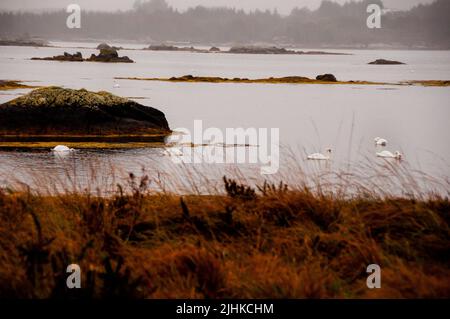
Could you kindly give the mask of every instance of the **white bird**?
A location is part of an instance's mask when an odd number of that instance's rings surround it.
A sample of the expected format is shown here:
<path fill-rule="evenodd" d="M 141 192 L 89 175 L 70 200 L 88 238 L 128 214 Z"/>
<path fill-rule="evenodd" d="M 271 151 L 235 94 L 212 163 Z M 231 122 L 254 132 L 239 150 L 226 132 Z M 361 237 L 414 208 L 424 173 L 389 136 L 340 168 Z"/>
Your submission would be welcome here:
<path fill-rule="evenodd" d="M 380 146 L 386 146 L 388 142 L 387 140 L 379 137 L 377 137 L 373 140 L 375 141 L 375 145 Z"/>
<path fill-rule="evenodd" d="M 397 151 L 394 153 L 393 153 L 389 151 L 384 150 L 384 151 L 376 153 L 376 154 L 378 157 L 387 158 L 391 158 L 399 160 L 403 159 L 402 158 L 402 154 L 398 151 Z"/>
<path fill-rule="evenodd" d="M 166 148 L 163 153 L 163 155 L 171 157 L 174 156 L 183 156 L 183 152 L 180 149 L 176 148 Z"/>
<path fill-rule="evenodd" d="M 116 82 L 113 86 L 113 88 L 120 88 L 120 85 L 117 83 Z"/>
<path fill-rule="evenodd" d="M 75 150 L 64 145 L 59 145 L 55 147 L 51 150 L 54 152 L 61 153 L 65 153 L 74 151 Z"/>
<path fill-rule="evenodd" d="M 327 150 L 326 148 L 326 153 L 329 155 L 325 155 L 321 153 L 316 153 L 309 155 L 308 155 L 307 159 L 310 160 L 330 160 L 332 151 L 329 147 Z"/>

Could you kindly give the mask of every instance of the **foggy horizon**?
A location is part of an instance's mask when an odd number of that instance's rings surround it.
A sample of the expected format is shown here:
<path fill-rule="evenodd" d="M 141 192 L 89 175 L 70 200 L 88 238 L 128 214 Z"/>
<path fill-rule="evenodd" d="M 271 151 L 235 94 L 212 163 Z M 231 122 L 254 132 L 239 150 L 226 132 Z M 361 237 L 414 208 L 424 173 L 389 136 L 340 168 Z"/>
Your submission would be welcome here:
<path fill-rule="evenodd" d="M 166 0 L 170 7 L 179 11 L 185 11 L 190 8 L 198 6 L 202 6 L 210 8 L 215 7 L 223 7 L 241 9 L 245 11 L 266 10 L 277 10 L 280 14 L 287 15 L 295 8 L 302 8 L 306 7 L 313 10 L 317 9 L 324 0 L 283 0 L 279 1 L 267 0 Z M 122 11 L 131 10 L 136 0 L 98 0 L 96 1 L 82 0 L 75 1 L 71 0 L 43 0 L 38 2 L 31 0 L 3 0 L 0 4 L 0 11 L 28 11 L 37 12 L 63 10 L 71 3 L 79 4 L 83 10 L 92 11 L 115 11 L 120 10 Z M 385 7 L 394 10 L 408 10 L 420 4 L 430 4 L 436 0 L 383 0 Z M 359 2 L 363 0 L 329 0 L 341 4 L 348 2 Z M 149 0 L 142 0 L 143 3 Z"/>
<path fill-rule="evenodd" d="M 106 40 L 117 39 L 144 40 L 151 43 L 162 43 L 168 41 L 209 44 L 249 44 L 253 43 L 292 44 L 308 47 L 368 47 L 372 45 L 409 48 L 450 48 L 449 21 L 449 1 L 439 0 L 405 11 L 387 10 L 383 16 L 383 27 L 375 30 L 367 27 L 367 5 L 375 3 L 388 9 L 384 4 L 391 1 L 374 0 L 354 1 L 320 1 L 320 7 L 308 10 L 299 9 L 293 10 L 287 15 L 261 10 L 250 13 L 228 8 L 217 9 L 200 7 L 181 12 L 171 6 L 175 0 L 133 1 L 133 9 L 125 11 L 104 12 L 96 11 L 85 11 L 81 29 L 71 29 L 66 27 L 67 14 L 65 8 L 47 13 L 39 12 L 19 13 L 0 12 L 0 36 L 6 38 L 22 37 L 28 35 L 35 36 L 46 39 L 101 39 Z M 306 5 L 309 0 L 297 1 Z M 397 0 L 397 4 L 406 2 Z"/>

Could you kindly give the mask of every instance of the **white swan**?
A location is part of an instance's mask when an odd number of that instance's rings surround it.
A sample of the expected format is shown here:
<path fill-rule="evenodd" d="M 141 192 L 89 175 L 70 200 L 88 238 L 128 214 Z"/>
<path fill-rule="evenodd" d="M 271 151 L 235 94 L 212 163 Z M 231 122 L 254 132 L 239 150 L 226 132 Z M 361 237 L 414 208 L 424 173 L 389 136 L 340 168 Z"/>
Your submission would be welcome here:
<path fill-rule="evenodd" d="M 174 156 L 183 156 L 183 153 L 180 149 L 176 148 L 167 148 L 163 151 L 163 155 L 171 157 Z"/>
<path fill-rule="evenodd" d="M 387 158 L 393 158 L 399 160 L 401 160 L 403 156 L 402 155 L 399 151 L 397 151 L 394 153 L 393 153 L 389 151 L 384 150 L 384 151 L 376 153 L 376 154 L 378 157 Z"/>
<path fill-rule="evenodd" d="M 377 137 L 373 140 L 375 141 L 375 145 L 380 146 L 386 146 L 388 142 L 387 140 L 379 137 Z"/>
<path fill-rule="evenodd" d="M 55 147 L 51 150 L 54 152 L 61 153 L 65 153 L 74 151 L 75 150 L 64 145 L 59 145 Z"/>
<path fill-rule="evenodd" d="M 310 160 L 330 160 L 332 151 L 329 147 L 327 150 L 326 148 L 326 153 L 329 155 L 325 155 L 321 153 L 316 153 L 309 155 L 308 155 L 307 159 Z"/>
<path fill-rule="evenodd" d="M 114 82 L 115 84 L 114 83 L 113 88 L 118 89 L 116 88 L 120 88 L 120 85 L 118 83 Z"/>

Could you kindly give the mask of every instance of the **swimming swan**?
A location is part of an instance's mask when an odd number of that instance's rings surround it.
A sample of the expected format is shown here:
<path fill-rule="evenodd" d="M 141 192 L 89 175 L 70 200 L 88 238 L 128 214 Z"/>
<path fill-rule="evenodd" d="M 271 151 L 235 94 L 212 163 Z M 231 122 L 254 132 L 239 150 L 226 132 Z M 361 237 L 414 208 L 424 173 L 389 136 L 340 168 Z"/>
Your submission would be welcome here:
<path fill-rule="evenodd" d="M 321 153 L 316 153 L 309 155 L 308 155 L 307 159 L 310 160 L 330 160 L 332 151 L 329 147 L 327 150 L 326 148 L 326 153 L 329 155 L 325 155 Z"/>
<path fill-rule="evenodd" d="M 394 153 L 384 150 L 386 151 L 379 152 L 375 154 L 379 157 L 386 158 L 393 158 L 399 160 L 403 159 L 402 158 L 402 154 L 398 151 L 397 151 Z"/>
<path fill-rule="evenodd" d="M 54 152 L 59 153 L 65 153 L 74 151 L 75 150 L 64 145 L 59 145 L 55 147 L 51 150 Z"/>
<path fill-rule="evenodd" d="M 375 141 L 375 145 L 380 146 L 386 146 L 388 142 L 387 140 L 379 137 L 377 137 L 373 140 Z"/>

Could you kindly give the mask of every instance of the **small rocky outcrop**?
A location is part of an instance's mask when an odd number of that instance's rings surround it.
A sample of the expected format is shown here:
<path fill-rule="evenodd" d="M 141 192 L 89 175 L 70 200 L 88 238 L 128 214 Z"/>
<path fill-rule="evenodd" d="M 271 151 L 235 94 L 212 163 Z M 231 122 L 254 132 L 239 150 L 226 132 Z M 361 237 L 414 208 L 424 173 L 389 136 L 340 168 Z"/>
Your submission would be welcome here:
<path fill-rule="evenodd" d="M 40 47 L 49 47 L 48 43 L 45 41 L 41 40 L 21 39 L 0 39 L 0 46 L 21 46 Z"/>
<path fill-rule="evenodd" d="M 158 45 L 151 45 L 147 48 L 148 50 L 157 51 L 179 51 L 180 49 L 180 48 L 170 45 L 160 44 Z"/>
<path fill-rule="evenodd" d="M 325 52 L 323 51 L 300 51 L 292 50 L 284 48 L 280 48 L 273 46 L 269 47 L 257 46 L 237 46 L 229 49 L 228 53 L 241 54 L 272 54 L 295 55 L 349 55 L 346 53 Z"/>
<path fill-rule="evenodd" d="M 211 51 L 200 49 L 198 49 L 192 46 L 188 47 L 179 47 L 171 45 L 161 44 L 157 45 L 151 45 L 145 50 L 158 51 L 180 51 L 184 52 L 203 53 L 207 53 Z"/>
<path fill-rule="evenodd" d="M 234 47 L 230 48 L 229 53 L 242 54 L 293 54 L 296 52 L 287 50 L 285 48 L 269 47 L 247 46 L 237 46 L 239 47 Z"/>
<path fill-rule="evenodd" d="M 324 74 L 322 75 L 318 75 L 316 78 L 316 80 L 320 81 L 329 82 L 337 82 L 337 81 L 336 77 L 332 74 Z"/>
<path fill-rule="evenodd" d="M 79 52 L 72 54 L 65 52 L 63 53 L 65 54 L 51 57 L 37 58 L 39 57 L 34 57 L 30 60 L 37 60 L 56 61 L 63 61 L 78 62 L 82 62 L 84 61 L 81 53 Z"/>
<path fill-rule="evenodd" d="M 34 90 L 30 93 L 0 105 L 0 137 L 7 135 L 55 135 L 59 136 L 70 135 L 97 135 L 102 136 L 116 134 L 146 135 L 151 134 L 168 134 L 170 130 L 164 114 L 155 108 L 145 106 L 124 98 L 119 97 L 107 92 L 90 92 L 84 89 L 78 90 L 66 89 L 58 87 L 48 87 Z"/>
<path fill-rule="evenodd" d="M 382 59 L 378 59 L 374 61 L 367 64 L 374 65 L 404 65 L 405 63 L 397 61 L 388 60 Z"/>
<path fill-rule="evenodd" d="M 81 62 L 85 61 L 90 62 L 98 62 L 121 63 L 135 63 L 128 56 L 119 57 L 117 50 L 113 48 L 107 49 L 101 49 L 99 55 L 92 54 L 90 58 L 86 59 L 83 58 L 82 53 L 78 52 L 74 54 L 70 54 L 66 52 L 62 55 L 41 58 L 37 57 L 33 57 L 31 60 L 59 61 L 77 62 Z"/>
<path fill-rule="evenodd" d="M 113 49 L 117 51 L 122 50 L 120 49 L 124 49 L 121 47 L 111 46 L 106 43 L 102 43 L 97 46 L 98 51 L 99 50 L 106 49 Z"/>
<path fill-rule="evenodd" d="M 116 49 L 110 48 L 108 49 L 101 49 L 99 54 L 98 55 L 92 54 L 90 58 L 85 60 L 91 62 L 100 62 L 119 63 L 134 63 L 134 61 L 130 59 L 130 58 L 126 56 L 120 57 L 119 56 Z"/>
<path fill-rule="evenodd" d="M 220 48 L 214 46 L 210 48 L 209 51 L 212 52 L 220 52 L 221 51 Z"/>

